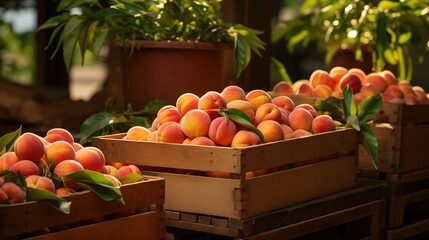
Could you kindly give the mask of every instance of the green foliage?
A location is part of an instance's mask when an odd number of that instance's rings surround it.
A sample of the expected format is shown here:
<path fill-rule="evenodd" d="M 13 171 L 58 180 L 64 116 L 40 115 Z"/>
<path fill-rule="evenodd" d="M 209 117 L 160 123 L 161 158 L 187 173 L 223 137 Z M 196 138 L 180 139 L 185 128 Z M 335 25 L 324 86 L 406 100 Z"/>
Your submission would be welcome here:
<path fill-rule="evenodd" d="M 351 88 L 347 85 L 343 91 L 343 97 L 339 99 L 332 97 L 325 99 L 318 99 L 315 104 L 315 109 L 331 116 L 335 120 L 341 123 L 346 127 L 350 127 L 360 132 L 360 142 L 368 152 L 372 160 L 374 166 L 377 170 L 378 154 L 378 143 L 369 125 L 369 122 L 374 115 L 379 111 L 382 105 L 382 99 L 381 94 L 374 95 L 365 99 L 356 106 L 353 100 L 353 94 Z"/>
<path fill-rule="evenodd" d="M 232 108 L 221 108 L 217 111 L 227 120 L 225 121 L 231 120 L 237 124 L 246 128 L 256 133 L 263 144 L 264 138 L 262 132 L 254 126 L 248 116 L 242 111 L 238 109 Z"/>
<path fill-rule="evenodd" d="M 57 9 L 58 15 L 49 19 L 39 27 L 39 30 L 55 28 L 51 36 L 48 46 L 54 43 L 55 39 L 59 38 L 56 49 L 62 46 L 64 60 L 69 70 L 72 60 L 73 52 L 80 48 L 80 56 L 83 62 L 86 51 L 93 52 L 95 56 L 99 56 L 101 48 L 108 39 L 113 39 L 116 45 L 126 47 L 131 40 L 170 41 L 219 42 L 232 42 L 235 48 L 236 72 L 237 78 L 249 63 L 252 51 L 259 55 L 265 44 L 258 37 L 262 32 L 237 24 L 225 23 L 220 16 L 220 0 L 176 0 L 172 1 L 158 0 L 150 0 L 146 1 L 138 0 L 98 0 L 84 1 L 62 0 Z M 83 14 L 78 15 L 70 13 L 73 8 L 79 8 Z"/>
<path fill-rule="evenodd" d="M 8 133 L 0 137 L 0 155 L 4 154 L 4 153 L 12 150 L 15 142 L 17 138 L 21 135 L 21 131 L 22 127 L 21 125 L 16 131 Z"/>
<path fill-rule="evenodd" d="M 305 46 L 314 41 L 320 50 L 326 52 L 325 59 L 328 64 L 337 51 L 344 45 L 353 46 L 356 60 L 362 60 L 362 46 L 369 46 L 372 52 L 373 70 L 378 71 L 383 70 L 386 64 L 397 65 L 398 79 L 411 81 L 413 67 L 410 52 L 411 48 L 415 48 L 420 55 L 420 61 L 426 48 L 428 51 L 429 15 L 429 0 L 367 0 L 363 1 L 347 0 L 305 0 L 300 9 L 300 15 L 294 19 L 278 23 L 273 30 L 272 37 L 273 42 L 277 42 L 283 39 L 287 41 L 289 51 L 292 52 L 298 45 Z"/>

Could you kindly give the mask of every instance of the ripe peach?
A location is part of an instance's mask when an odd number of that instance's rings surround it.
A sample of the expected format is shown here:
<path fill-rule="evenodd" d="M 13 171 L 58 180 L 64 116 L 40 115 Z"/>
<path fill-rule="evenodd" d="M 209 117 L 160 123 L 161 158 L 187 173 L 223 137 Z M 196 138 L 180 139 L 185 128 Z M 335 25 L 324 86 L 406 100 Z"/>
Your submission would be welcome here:
<path fill-rule="evenodd" d="M 384 92 L 388 85 L 387 81 L 385 79 L 382 74 L 374 72 L 372 73 L 367 74 L 363 83 L 371 83 L 375 85 L 378 88 L 379 92 Z"/>
<path fill-rule="evenodd" d="M 54 169 L 61 161 L 71 159 L 75 159 L 75 151 L 73 146 L 69 143 L 65 141 L 61 140 L 59 140 L 46 146 L 45 150 L 46 162 L 47 164 L 51 164 L 51 168 Z"/>
<path fill-rule="evenodd" d="M 394 85 L 398 82 L 397 81 L 395 74 L 393 73 L 389 70 L 383 70 L 381 73 L 384 78 L 386 81 L 388 85 Z"/>
<path fill-rule="evenodd" d="M 25 193 L 18 185 L 12 182 L 6 182 L 8 183 L 4 183 L 0 188 L 8 197 L 9 202 L 12 204 L 25 202 L 26 198 Z"/>
<path fill-rule="evenodd" d="M 356 101 L 361 101 L 365 99 L 366 97 L 365 95 L 360 92 L 356 92 L 358 93 L 353 94 L 353 99 Z"/>
<path fill-rule="evenodd" d="M 290 124 L 289 119 L 289 114 L 290 114 L 287 110 L 283 109 L 280 108 L 281 114 L 281 118 L 279 122 L 280 124 L 284 124 L 288 125 Z"/>
<path fill-rule="evenodd" d="M 397 85 L 401 90 L 403 93 L 405 98 L 407 95 L 411 95 L 416 96 L 416 95 L 413 89 L 411 84 L 405 81 L 401 80 L 402 81 L 399 81 Z"/>
<path fill-rule="evenodd" d="M 239 130 L 234 136 L 231 143 L 231 147 L 244 147 L 256 145 L 261 144 L 261 141 L 259 137 L 255 132 L 248 130 Z"/>
<path fill-rule="evenodd" d="M 213 171 L 206 171 L 205 173 L 204 171 L 204 175 L 207 177 L 222 178 L 228 178 L 226 179 L 230 178 L 230 174 L 229 172 Z"/>
<path fill-rule="evenodd" d="M 134 126 L 129 129 L 124 137 L 125 140 L 132 140 L 143 141 L 147 141 L 147 138 L 150 133 L 149 129 L 145 128 L 147 127 L 139 126 Z"/>
<path fill-rule="evenodd" d="M 405 100 L 404 99 L 394 98 L 396 97 L 390 99 L 386 102 L 392 103 L 403 104 L 405 103 Z"/>
<path fill-rule="evenodd" d="M 33 188 L 42 189 L 55 193 L 55 186 L 53 182 L 50 178 L 38 175 L 30 175 L 25 178 L 26 183 L 27 187 Z"/>
<path fill-rule="evenodd" d="M 201 96 L 198 102 L 198 109 L 204 110 L 208 113 L 212 120 L 217 117 L 220 116 L 218 112 L 214 111 L 220 109 L 218 108 L 226 107 L 226 101 L 223 96 L 219 93 L 215 91 L 210 91 Z"/>
<path fill-rule="evenodd" d="M 298 105 L 294 108 L 303 108 L 310 112 L 310 113 L 314 119 L 318 114 L 314 107 L 312 105 L 304 103 L 302 103 Z"/>
<path fill-rule="evenodd" d="M 77 171 L 84 170 L 84 168 L 82 165 L 82 164 L 75 160 L 65 160 L 58 163 L 58 164 L 54 169 L 54 174 L 55 174 L 60 177 Z"/>
<path fill-rule="evenodd" d="M 297 86 L 293 88 L 295 88 L 295 94 L 299 95 L 312 96 L 313 94 L 313 88 L 310 83 L 302 82 L 301 84 L 297 84 Z"/>
<path fill-rule="evenodd" d="M 358 68 L 350 68 L 348 71 L 348 73 L 356 75 L 360 80 L 362 84 L 365 80 L 366 74 L 362 69 Z"/>
<path fill-rule="evenodd" d="M 142 174 L 140 169 L 135 165 L 131 164 L 123 166 L 118 169 L 119 175 L 119 179 L 128 175 L 129 174 L 133 173 L 136 174 Z"/>
<path fill-rule="evenodd" d="M 289 118 L 290 126 L 293 130 L 302 129 L 310 132 L 313 119 L 312 115 L 309 111 L 304 108 L 296 108 L 290 113 Z"/>
<path fill-rule="evenodd" d="M 104 174 L 104 175 L 108 181 L 110 181 L 114 186 L 119 187 L 122 185 L 118 178 L 112 175 L 106 174 Z"/>
<path fill-rule="evenodd" d="M 414 105 L 419 104 L 419 100 L 418 100 L 417 96 L 409 94 L 410 95 L 406 95 L 404 99 L 405 104 L 410 105 Z"/>
<path fill-rule="evenodd" d="M 275 93 L 282 94 L 293 94 L 294 92 L 292 87 L 289 83 L 282 81 L 281 81 L 277 83 L 276 84 L 273 88 L 273 92 Z"/>
<path fill-rule="evenodd" d="M 218 117 L 213 120 L 210 125 L 209 129 L 208 136 L 216 145 L 225 146 L 229 146 L 231 143 L 234 136 L 237 132 L 237 128 L 234 122 L 230 120 L 228 121 L 223 117 Z"/>
<path fill-rule="evenodd" d="M 158 132 L 157 130 L 155 131 L 150 132 L 150 134 L 148 136 L 147 141 L 150 142 L 158 142 Z"/>
<path fill-rule="evenodd" d="M 210 126 L 211 120 L 211 119 L 208 113 L 202 110 L 198 109 L 192 109 L 184 115 L 180 123 L 183 132 L 187 137 L 194 138 L 199 136 L 203 136 L 207 135 Z"/>
<path fill-rule="evenodd" d="M 33 133 L 27 132 L 18 137 L 14 144 L 14 150 L 19 159 L 23 159 L 30 160 L 36 162 L 43 156 L 45 152 L 44 151 L 45 146 L 40 136 L 37 135 Z"/>
<path fill-rule="evenodd" d="M 150 129 L 149 129 L 151 132 L 157 130 L 159 126 L 160 125 L 157 117 L 156 116 L 152 123 Z"/>
<path fill-rule="evenodd" d="M 84 169 L 89 170 L 100 172 L 102 172 L 103 169 L 105 165 L 105 157 L 102 151 L 95 147 L 85 147 L 77 152 L 76 153 L 75 160 L 79 162 L 84 168 Z"/>
<path fill-rule="evenodd" d="M 373 96 L 379 93 L 380 93 L 380 91 L 378 87 L 374 84 L 370 82 L 366 82 L 368 83 L 363 84 L 361 89 L 359 93 L 361 93 L 365 98 L 371 96 Z"/>
<path fill-rule="evenodd" d="M 412 88 L 414 92 L 415 93 L 419 103 L 421 104 L 425 104 L 429 102 L 429 99 L 427 98 L 425 90 L 420 86 L 413 86 Z"/>
<path fill-rule="evenodd" d="M 327 71 L 319 69 L 318 69 L 314 71 L 313 71 L 309 79 L 310 85 L 314 88 L 317 86 L 322 84 L 330 87 L 331 86 L 333 85 L 332 81 L 333 81 L 331 77 Z"/>
<path fill-rule="evenodd" d="M 317 98 L 327 98 L 332 95 L 333 90 L 327 85 L 320 84 L 315 87 L 314 86 L 313 93 L 312 97 L 313 96 Z"/>
<path fill-rule="evenodd" d="M 393 97 L 393 95 L 386 91 L 382 93 L 382 98 L 383 102 L 388 102 L 392 99 L 396 97 Z M 388 89 L 390 87 L 389 85 Z M 392 86 L 394 86 L 393 84 Z M 401 93 L 402 95 L 402 92 Z"/>
<path fill-rule="evenodd" d="M 71 144 L 73 144 L 74 140 L 74 138 L 71 133 L 67 130 L 63 128 L 52 128 L 47 132 L 45 137 L 44 138 L 48 143 L 52 143 L 56 141 L 62 140 L 67 142 Z"/>
<path fill-rule="evenodd" d="M 117 168 L 111 165 L 107 165 L 109 164 L 105 165 L 106 171 L 107 169 L 107 174 L 111 175 L 117 178 L 119 177 L 119 172 Z"/>
<path fill-rule="evenodd" d="M 251 103 L 253 109 L 256 113 L 256 111 L 260 105 L 261 106 L 262 104 L 271 102 L 272 99 L 270 95 L 265 91 L 260 89 L 255 89 L 247 93 L 246 98 L 247 101 Z"/>
<path fill-rule="evenodd" d="M 212 146 L 216 146 L 216 144 L 209 138 L 205 136 L 201 136 L 197 137 L 191 140 L 189 144 L 198 145 Z"/>
<path fill-rule="evenodd" d="M 1 189 L 1 184 L 0 186 L 0 204 L 7 203 L 8 203 L 9 199 L 8 195 Z"/>
<path fill-rule="evenodd" d="M 121 162 L 108 161 L 110 162 L 106 162 L 106 164 L 114 167 L 117 169 L 118 169 L 126 164 L 123 163 Z"/>
<path fill-rule="evenodd" d="M 284 139 L 290 139 L 295 137 L 294 132 L 290 126 L 288 125 L 283 124 L 280 126 L 282 126 L 284 133 Z"/>
<path fill-rule="evenodd" d="M 261 132 L 264 138 L 264 143 L 272 142 L 282 140 L 284 140 L 284 133 L 283 128 L 280 123 L 277 122 L 273 120 L 267 120 L 260 122 L 257 127 Z"/>
<path fill-rule="evenodd" d="M 192 93 L 184 93 L 177 98 L 176 103 L 176 107 L 180 114 L 183 116 L 189 111 L 193 109 L 197 109 L 198 108 L 198 104 L 199 98 L 198 96 Z"/>
<path fill-rule="evenodd" d="M 65 187 L 61 187 L 57 188 L 55 192 L 57 196 L 64 197 L 76 192 L 74 189 Z"/>
<path fill-rule="evenodd" d="M 349 71 L 344 67 L 340 66 L 334 66 L 329 72 L 329 76 L 331 77 L 332 81 L 332 87 L 339 83 L 340 79 Z"/>
<path fill-rule="evenodd" d="M 334 90 L 331 95 L 333 97 L 337 97 L 335 98 L 341 99 L 343 94 L 342 95 L 342 90 Z"/>
<path fill-rule="evenodd" d="M 159 110 L 157 114 L 158 124 L 161 125 L 167 122 L 175 122 L 179 123 L 182 117 L 182 116 L 176 107 L 172 105 L 166 105 Z"/>
<path fill-rule="evenodd" d="M 190 143 L 192 140 L 192 138 L 188 137 L 186 137 L 184 141 L 183 140 L 182 144 L 190 144 Z"/>
<path fill-rule="evenodd" d="M 312 133 L 321 133 L 325 132 L 332 131 L 336 130 L 336 126 L 332 118 L 328 115 L 320 115 L 313 119 L 311 129 Z"/>
<path fill-rule="evenodd" d="M 339 86 L 342 91 L 346 85 L 350 85 L 349 86 L 354 94 L 355 93 L 359 92 L 362 86 L 362 84 L 361 80 L 358 76 L 358 75 L 351 73 L 347 73 L 340 79 Z"/>
<path fill-rule="evenodd" d="M 4 170 L 9 170 L 10 167 L 14 164 L 20 160 L 16 155 L 15 152 L 7 152 L 0 156 L 0 172 Z"/>
<path fill-rule="evenodd" d="M 157 132 L 157 140 L 158 142 L 171 143 L 182 143 L 186 137 L 184 133 L 180 124 L 175 122 L 167 122 L 160 126 L 159 130 Z"/>
<path fill-rule="evenodd" d="M 281 122 L 280 121 L 282 117 L 282 113 L 280 109 L 275 104 L 271 103 L 266 103 L 260 106 L 259 106 L 255 113 L 255 118 L 260 122 L 261 122 L 265 120 L 273 120 L 279 122 Z"/>
<path fill-rule="evenodd" d="M 294 136 L 297 138 L 308 136 L 311 136 L 312 134 L 312 133 L 306 130 L 302 129 L 298 129 L 294 130 Z"/>
<path fill-rule="evenodd" d="M 246 94 L 244 90 L 240 87 L 235 85 L 230 85 L 226 87 L 225 87 L 220 94 L 222 95 L 226 102 L 227 103 L 228 103 L 234 100 L 246 100 Z"/>
<path fill-rule="evenodd" d="M 76 152 L 84 147 L 82 146 L 84 145 L 79 144 L 81 143 L 74 142 L 72 145 L 75 151 Z"/>
<path fill-rule="evenodd" d="M 39 168 L 33 161 L 27 160 L 20 160 L 12 165 L 8 170 L 16 173 L 19 172 L 25 177 L 32 175 L 39 175 Z"/>
<path fill-rule="evenodd" d="M 388 93 L 389 94 L 393 97 L 400 98 L 398 99 L 402 99 L 404 98 L 404 94 L 400 88 L 396 85 L 389 85 L 386 89 L 384 93 Z"/>
<path fill-rule="evenodd" d="M 280 108 L 282 108 L 288 111 L 289 113 L 294 109 L 295 105 L 295 104 L 291 98 L 287 96 L 282 95 L 280 96 L 274 97 L 271 102 Z"/>
<path fill-rule="evenodd" d="M 227 108 L 233 108 L 238 109 L 244 112 L 249 118 L 251 121 L 255 116 L 255 111 L 254 111 L 252 106 L 251 103 L 245 100 L 233 100 L 227 103 Z"/>
<path fill-rule="evenodd" d="M 307 84 L 311 86 L 311 85 L 308 79 L 301 79 L 296 81 L 295 81 L 292 86 L 294 93 L 295 94 L 300 85 L 305 84 Z"/>

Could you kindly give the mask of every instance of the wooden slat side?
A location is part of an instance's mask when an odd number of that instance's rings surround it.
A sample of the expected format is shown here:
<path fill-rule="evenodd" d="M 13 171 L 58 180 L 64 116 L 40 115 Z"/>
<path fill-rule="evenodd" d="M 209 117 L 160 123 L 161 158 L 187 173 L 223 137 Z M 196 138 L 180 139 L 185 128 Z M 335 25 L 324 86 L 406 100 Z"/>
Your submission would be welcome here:
<path fill-rule="evenodd" d="M 397 127 L 401 129 L 401 146 L 400 150 L 401 156 L 400 160 L 401 162 L 401 172 L 407 172 L 425 168 L 429 168 L 429 150 L 428 143 L 427 139 L 429 135 L 429 124 L 424 124 L 420 125 L 412 125 Z"/>
<path fill-rule="evenodd" d="M 387 174 L 386 176 L 386 180 L 389 182 L 397 184 L 402 183 L 409 183 L 416 182 L 422 180 L 428 179 L 429 177 L 429 168 L 425 168 L 420 170 L 399 174 Z"/>
<path fill-rule="evenodd" d="M 401 120 L 400 124 L 404 125 L 412 123 L 413 124 L 418 124 L 429 123 L 429 105 L 427 104 L 408 105 L 402 104 L 402 111 Z"/>
<path fill-rule="evenodd" d="M 249 179 L 246 182 L 246 209 L 244 209 L 243 217 L 248 218 L 266 212 L 326 195 L 356 186 L 357 176 L 357 161 L 356 156 L 348 156 L 312 164 L 298 168 L 275 173 Z"/>
<path fill-rule="evenodd" d="M 388 230 L 386 235 L 388 240 L 395 240 L 410 239 L 414 236 L 424 233 L 428 233 L 429 225 L 429 218 L 422 220 L 403 227 L 401 228 L 396 229 Z"/>

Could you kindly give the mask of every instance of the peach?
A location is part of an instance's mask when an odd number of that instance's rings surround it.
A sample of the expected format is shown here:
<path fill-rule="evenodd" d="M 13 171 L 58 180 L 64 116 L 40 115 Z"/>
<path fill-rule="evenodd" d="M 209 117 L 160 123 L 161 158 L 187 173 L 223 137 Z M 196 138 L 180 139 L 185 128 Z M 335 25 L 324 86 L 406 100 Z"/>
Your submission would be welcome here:
<path fill-rule="evenodd" d="M 312 133 L 320 133 L 332 131 L 336 130 L 336 126 L 332 118 L 328 115 L 320 115 L 313 119 L 311 129 Z"/>
<path fill-rule="evenodd" d="M 244 90 L 240 87 L 235 85 L 231 85 L 226 87 L 225 87 L 220 94 L 222 95 L 226 102 L 227 103 L 228 103 L 234 100 L 246 100 L 246 94 Z"/>
<path fill-rule="evenodd" d="M 397 85 L 401 90 L 403 93 L 405 98 L 407 95 L 411 95 L 416 96 L 416 95 L 413 89 L 411 84 L 405 81 L 401 80 L 402 81 L 399 81 Z"/>
<path fill-rule="evenodd" d="M 329 76 L 331 77 L 332 81 L 332 87 L 339 83 L 340 79 L 347 73 L 348 73 L 348 71 L 345 67 L 339 66 L 334 66 L 329 72 Z"/>
<path fill-rule="evenodd" d="M 104 177 L 109 181 L 116 187 L 120 187 L 122 185 L 118 178 L 112 175 L 106 174 L 104 174 Z"/>
<path fill-rule="evenodd" d="M 110 162 L 106 162 L 106 164 L 114 167 L 117 169 L 118 169 L 126 164 L 123 163 L 121 162 L 108 161 Z"/>
<path fill-rule="evenodd" d="M 330 87 L 331 86 L 333 85 L 333 81 L 331 77 L 327 71 L 319 69 L 313 71 L 309 79 L 310 85 L 314 88 L 317 86 L 322 84 Z"/>
<path fill-rule="evenodd" d="M 303 108 L 310 112 L 310 113 L 314 119 L 318 114 L 314 107 L 311 105 L 306 103 L 302 103 L 298 105 L 294 108 Z"/>
<path fill-rule="evenodd" d="M 289 119 L 289 113 L 288 111 L 284 109 L 280 109 L 281 113 L 281 118 L 279 122 L 280 124 L 284 124 L 288 125 L 290 124 Z"/>
<path fill-rule="evenodd" d="M 67 142 L 71 144 L 73 144 L 74 140 L 74 138 L 71 133 L 67 130 L 63 128 L 52 128 L 47 132 L 45 137 L 44 138 L 48 143 L 52 143 L 56 141 L 62 140 Z"/>
<path fill-rule="evenodd" d="M 198 109 L 200 109 L 206 111 L 213 120 L 215 118 L 221 115 L 215 110 L 219 110 L 219 108 L 225 108 L 226 106 L 226 101 L 223 96 L 219 93 L 215 91 L 210 91 L 201 96 L 198 102 Z"/>
<path fill-rule="evenodd" d="M 420 86 L 413 86 L 412 88 L 414 92 L 415 93 L 419 103 L 422 104 L 427 104 L 429 101 L 429 99 L 427 98 L 425 90 Z"/>
<path fill-rule="evenodd" d="M 8 170 L 16 173 L 19 172 L 25 177 L 32 175 L 39 175 L 39 168 L 33 161 L 27 160 L 20 160 L 12 165 Z"/>
<path fill-rule="evenodd" d="M 353 99 L 356 101 L 361 101 L 365 99 L 366 97 L 365 95 L 360 92 L 353 94 Z"/>
<path fill-rule="evenodd" d="M 119 179 L 133 173 L 134 174 L 142 174 L 140 169 L 135 165 L 131 164 L 123 166 L 118 169 L 119 175 Z"/>
<path fill-rule="evenodd" d="M 207 177 L 224 178 L 228 178 L 226 179 L 230 178 L 230 174 L 229 172 L 213 171 L 208 171 L 204 172 L 205 173 L 203 174 Z"/>
<path fill-rule="evenodd" d="M 233 108 L 238 109 L 244 112 L 249 118 L 251 121 L 255 116 L 255 111 L 254 111 L 252 106 L 251 103 L 245 100 L 232 100 L 232 101 L 227 103 L 227 108 Z"/>
<path fill-rule="evenodd" d="M 316 97 L 317 98 L 327 98 L 332 95 L 333 90 L 327 85 L 320 84 L 315 87 L 314 87 L 312 96 Z"/>
<path fill-rule="evenodd" d="M 295 105 L 294 101 L 289 97 L 287 96 L 281 95 L 283 96 L 278 96 L 273 98 L 271 102 L 280 108 L 282 108 L 288 111 L 289 113 L 294 109 Z"/>
<path fill-rule="evenodd" d="M 65 187 L 61 187 L 57 188 L 55 192 L 57 196 L 64 197 L 76 192 L 74 189 Z"/>
<path fill-rule="evenodd" d="M 358 75 L 354 74 L 349 72 L 349 73 L 346 74 L 340 79 L 339 86 L 342 91 L 344 89 L 346 85 L 350 85 L 349 86 L 354 94 L 355 93 L 359 92 L 362 86 L 362 82 Z"/>
<path fill-rule="evenodd" d="M 296 108 L 290 113 L 289 118 L 290 126 L 293 130 L 302 129 L 310 132 L 313 119 L 312 115 L 309 111 L 304 108 Z"/>
<path fill-rule="evenodd" d="M 198 96 L 192 93 L 184 93 L 178 97 L 176 101 L 176 105 L 175 105 L 180 114 L 183 116 L 189 111 L 193 109 L 197 109 L 198 108 L 198 104 L 199 98 Z"/>
<path fill-rule="evenodd" d="M 292 86 L 288 83 L 284 81 L 279 81 L 281 82 L 276 83 L 274 87 L 273 86 L 273 91 L 274 93 L 283 94 L 293 94 L 294 92 Z"/>
<path fill-rule="evenodd" d="M 71 159 L 75 159 L 75 151 L 73 146 L 69 143 L 65 141 L 61 140 L 55 142 L 48 145 L 45 149 L 46 163 L 51 166 L 53 170 L 61 161 Z"/>
<path fill-rule="evenodd" d="M 129 129 L 124 137 L 125 140 L 132 140 L 143 141 L 147 141 L 147 138 L 150 133 L 149 129 L 145 128 L 147 127 L 139 126 L 134 126 Z"/>
<path fill-rule="evenodd" d="M 406 95 L 404 99 L 405 104 L 410 105 L 414 105 L 419 104 L 419 100 L 418 100 L 417 96 L 409 94 L 410 95 Z"/>
<path fill-rule="evenodd" d="M 0 204 L 4 204 L 9 203 L 9 198 L 7 194 L 1 189 L 1 184 L 0 186 Z"/>
<path fill-rule="evenodd" d="M 307 84 L 311 86 L 311 85 L 308 79 L 301 79 L 296 81 L 295 81 L 292 86 L 294 93 L 295 94 L 300 85 L 305 84 Z"/>
<path fill-rule="evenodd" d="M 393 73 L 389 70 L 383 70 L 380 74 L 383 76 L 386 81 L 388 85 L 394 85 L 398 82 L 397 81 L 395 74 Z"/>
<path fill-rule="evenodd" d="M 175 122 L 179 123 L 182 117 L 182 116 L 176 107 L 172 105 L 166 105 L 159 110 L 157 114 L 158 124 L 161 125 L 167 122 Z"/>
<path fill-rule="evenodd" d="M 157 130 L 152 132 L 148 135 L 147 141 L 150 142 L 157 142 L 158 140 L 158 132 Z"/>
<path fill-rule="evenodd" d="M 310 83 L 302 82 L 304 83 L 298 84 L 295 88 L 295 94 L 308 96 L 312 96 L 313 94 L 313 88 Z"/>
<path fill-rule="evenodd" d="M 363 84 L 361 89 L 359 93 L 361 93 L 364 97 L 368 97 L 373 96 L 379 93 L 380 93 L 380 91 L 378 87 L 374 84 L 370 82 L 366 82 L 368 83 Z"/>
<path fill-rule="evenodd" d="M 211 123 L 211 119 L 208 113 L 202 110 L 198 109 L 192 109 L 184 115 L 180 123 L 183 132 L 187 137 L 194 138 L 199 136 L 203 136 L 207 135 Z"/>
<path fill-rule="evenodd" d="M 342 90 L 334 90 L 331 95 L 333 97 L 340 99 L 343 97 Z"/>
<path fill-rule="evenodd" d="M 153 121 L 149 130 L 152 132 L 153 131 L 157 130 L 159 126 L 160 125 L 157 117 L 155 117 Z"/>
<path fill-rule="evenodd" d="M 12 182 L 6 182 L 8 183 L 4 183 L 0 188 L 7 196 L 9 201 L 9 203 L 13 204 L 17 203 L 21 203 L 25 202 L 26 198 L 25 193 L 21 187 L 20 187 L 16 184 Z"/>
<path fill-rule="evenodd" d="M 257 127 L 258 130 L 260 130 L 264 138 L 264 143 L 272 142 L 277 141 L 284 140 L 284 133 L 283 128 L 280 123 L 277 122 L 272 120 L 266 120 L 261 122 L 260 122 Z"/>
<path fill-rule="evenodd" d="M 111 165 L 107 165 L 109 164 L 105 165 L 106 171 L 107 169 L 107 174 L 111 175 L 117 178 L 119 177 L 119 172 L 117 168 Z"/>
<path fill-rule="evenodd" d="M 386 91 L 382 93 L 382 98 L 383 102 L 388 102 L 392 99 L 395 98 L 397 97 L 395 97 L 391 94 L 388 92 Z M 403 95 L 402 91 L 401 94 Z M 390 87 L 389 85 L 388 89 Z"/>
<path fill-rule="evenodd" d="M 79 162 L 83 167 L 84 169 L 89 170 L 100 172 L 102 172 L 105 165 L 105 157 L 102 151 L 95 147 L 86 147 L 76 152 L 75 160 Z"/>
<path fill-rule="evenodd" d="M 255 89 L 247 93 L 246 98 L 247 101 L 251 103 L 253 109 L 256 113 L 256 111 L 262 104 L 271 102 L 272 98 L 271 97 L 266 91 L 259 89 Z"/>
<path fill-rule="evenodd" d="M 38 175 L 30 175 L 25 178 L 26 183 L 27 187 L 32 188 L 42 189 L 55 193 L 55 187 L 54 183 L 50 178 Z"/>
<path fill-rule="evenodd" d="M 186 137 L 184 141 L 183 140 L 182 144 L 190 144 L 190 143 L 192 140 L 192 138 L 188 137 Z"/>
<path fill-rule="evenodd" d="M 386 102 L 392 103 L 403 104 L 405 103 L 405 100 L 404 99 L 394 98 L 396 97 L 390 99 Z"/>
<path fill-rule="evenodd" d="M 248 130 L 239 130 L 234 136 L 231 143 L 231 147 L 244 147 L 256 145 L 261 144 L 261 141 L 259 137 L 255 132 Z"/>
<path fill-rule="evenodd" d="M 71 160 L 65 160 L 59 163 L 58 164 L 54 169 L 54 174 L 60 177 L 77 171 L 84 170 L 84 168 L 82 165 L 82 164 L 75 160 Z"/>
<path fill-rule="evenodd" d="M 360 80 L 362 84 L 365 80 L 366 74 L 362 69 L 356 68 L 350 68 L 348 71 L 349 74 L 353 74 L 357 76 Z"/>
<path fill-rule="evenodd" d="M 75 151 L 76 152 L 84 147 L 82 146 L 84 145 L 79 144 L 81 143 L 74 142 L 72 145 Z"/>
<path fill-rule="evenodd" d="M 385 79 L 382 74 L 374 72 L 372 73 L 367 74 L 363 83 L 371 83 L 375 85 L 378 88 L 379 92 L 384 92 L 388 85 L 387 81 Z"/>
<path fill-rule="evenodd" d="M 229 146 L 231 143 L 234 136 L 237 132 L 237 127 L 234 122 L 230 120 L 228 121 L 223 117 L 218 117 L 213 120 L 210 125 L 209 129 L 208 136 L 216 145 L 225 146 Z"/>
<path fill-rule="evenodd" d="M 160 126 L 159 130 L 157 132 L 157 140 L 158 142 L 171 143 L 176 143 L 180 144 L 184 141 L 186 137 L 184 133 L 180 124 L 175 122 L 169 122 Z"/>
<path fill-rule="evenodd" d="M 212 146 L 216 146 L 216 144 L 209 138 L 205 136 L 201 136 L 197 137 L 191 140 L 189 144 L 198 145 Z"/>
<path fill-rule="evenodd" d="M 404 94 L 400 88 L 396 85 L 389 85 L 386 89 L 384 93 L 388 93 L 389 94 L 393 97 L 400 98 L 398 99 L 402 99 L 404 98 Z"/>
<path fill-rule="evenodd" d="M 259 106 L 255 113 L 255 118 L 260 122 L 261 122 L 265 120 L 273 120 L 279 122 L 281 122 L 280 121 L 282 117 L 282 113 L 280 109 L 275 104 L 271 103 L 266 103 L 260 106 Z"/>
<path fill-rule="evenodd" d="M 4 170 L 9 170 L 10 167 L 14 164 L 20 160 L 16 155 L 15 152 L 7 152 L 0 156 L 0 172 Z"/>
<path fill-rule="evenodd" d="M 27 132 L 17 138 L 14 144 L 14 150 L 19 159 L 32 160 L 30 161 L 38 162 L 40 158 L 42 158 L 45 152 L 44 151 L 45 146 L 43 141 L 42 141 L 41 137 L 33 133 Z"/>
<path fill-rule="evenodd" d="M 280 126 L 282 126 L 284 133 L 284 139 L 290 139 L 295 137 L 294 132 L 290 126 L 288 125 L 283 124 Z"/>
<path fill-rule="evenodd" d="M 294 130 L 294 136 L 297 138 L 308 136 L 311 136 L 312 134 L 312 133 L 306 130 L 302 129 L 298 129 Z"/>

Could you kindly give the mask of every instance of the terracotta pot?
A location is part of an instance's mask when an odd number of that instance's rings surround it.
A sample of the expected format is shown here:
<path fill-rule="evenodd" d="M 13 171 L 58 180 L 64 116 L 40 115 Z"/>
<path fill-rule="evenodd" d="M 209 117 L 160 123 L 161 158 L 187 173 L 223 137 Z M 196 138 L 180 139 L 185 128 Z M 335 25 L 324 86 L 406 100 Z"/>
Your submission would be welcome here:
<path fill-rule="evenodd" d="M 221 91 L 225 85 L 227 72 L 231 70 L 231 66 L 226 66 L 227 58 L 232 52 L 233 46 L 223 43 L 205 43 L 183 42 L 173 41 L 169 42 L 159 41 L 135 41 L 131 43 L 137 47 L 132 54 L 123 52 L 121 57 L 122 59 L 124 104 L 131 103 L 134 109 L 142 109 L 148 102 L 158 99 L 165 101 L 168 104 L 175 104 L 177 98 L 183 93 L 190 92 L 200 96 L 210 90 Z"/>

